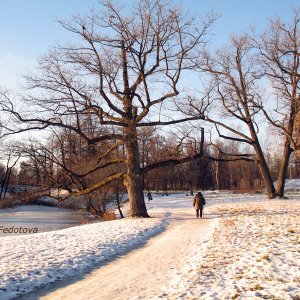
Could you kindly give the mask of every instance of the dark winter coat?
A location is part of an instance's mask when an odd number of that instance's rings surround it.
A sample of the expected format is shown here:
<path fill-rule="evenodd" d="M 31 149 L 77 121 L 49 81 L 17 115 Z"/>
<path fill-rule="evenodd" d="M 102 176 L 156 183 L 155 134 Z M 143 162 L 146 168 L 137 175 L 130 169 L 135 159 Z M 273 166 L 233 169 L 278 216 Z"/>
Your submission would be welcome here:
<path fill-rule="evenodd" d="M 152 196 L 150 192 L 148 192 L 147 195 L 149 201 L 152 200 Z"/>
<path fill-rule="evenodd" d="M 206 204 L 205 198 L 203 196 L 200 192 L 198 192 L 195 197 L 193 203 L 193 207 L 194 205 L 195 209 L 200 209 L 202 210 L 204 205 Z"/>

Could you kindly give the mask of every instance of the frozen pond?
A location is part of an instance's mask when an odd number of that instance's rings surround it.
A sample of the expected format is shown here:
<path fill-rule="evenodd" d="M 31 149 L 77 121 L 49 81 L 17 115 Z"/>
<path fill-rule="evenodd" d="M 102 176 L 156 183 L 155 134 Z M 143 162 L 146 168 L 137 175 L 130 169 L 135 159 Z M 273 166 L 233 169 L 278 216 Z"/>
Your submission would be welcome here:
<path fill-rule="evenodd" d="M 26 206 L 21 206 L 13 208 L 0 210 L 0 237 L 24 234 L 36 233 L 57 230 L 82 224 L 88 222 L 87 218 L 80 213 L 71 209 L 33 205 Z"/>

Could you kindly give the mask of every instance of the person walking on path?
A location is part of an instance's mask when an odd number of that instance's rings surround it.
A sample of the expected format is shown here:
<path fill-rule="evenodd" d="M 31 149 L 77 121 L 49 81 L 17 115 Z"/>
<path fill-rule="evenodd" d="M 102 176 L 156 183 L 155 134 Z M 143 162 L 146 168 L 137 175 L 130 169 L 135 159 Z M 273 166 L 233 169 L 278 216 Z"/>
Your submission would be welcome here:
<path fill-rule="evenodd" d="M 148 191 L 147 195 L 148 201 L 152 200 L 152 196 L 150 191 Z"/>
<path fill-rule="evenodd" d="M 203 216 L 203 210 L 204 206 L 206 203 L 205 199 L 201 192 L 198 192 L 195 197 L 193 203 L 194 208 L 195 206 L 196 213 L 196 217 L 199 218 L 199 211 L 200 213 L 200 218 L 204 217 Z"/>

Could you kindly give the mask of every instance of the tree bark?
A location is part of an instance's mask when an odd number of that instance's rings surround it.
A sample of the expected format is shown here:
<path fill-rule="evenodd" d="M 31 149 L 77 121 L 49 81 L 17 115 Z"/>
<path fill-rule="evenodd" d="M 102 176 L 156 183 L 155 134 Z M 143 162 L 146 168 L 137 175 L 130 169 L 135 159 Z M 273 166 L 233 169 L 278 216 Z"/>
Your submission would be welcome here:
<path fill-rule="evenodd" d="M 252 122 L 248 122 L 248 127 L 251 135 L 256 156 L 256 160 L 262 177 L 265 185 L 266 191 L 266 193 L 269 199 L 272 199 L 276 197 L 276 192 L 274 187 L 273 180 L 270 173 L 270 170 L 267 163 L 263 152 L 257 135 Z M 252 120 L 251 119 L 248 109 L 246 111 L 246 115 L 248 120 Z"/>
<path fill-rule="evenodd" d="M 215 171 L 216 187 L 217 191 L 218 190 L 220 189 L 219 182 L 219 163 L 217 160 L 215 163 L 215 168 L 216 166 Z"/>
<path fill-rule="evenodd" d="M 127 189 L 130 206 L 130 213 L 131 217 L 149 217 L 146 207 L 144 199 L 144 195 L 143 191 L 144 187 L 143 173 L 140 167 L 140 163 L 138 147 L 136 127 L 130 127 L 130 126 L 125 129 L 126 137 L 125 145 L 127 154 L 126 162 L 127 172 L 124 183 Z"/>
<path fill-rule="evenodd" d="M 190 187 L 190 195 L 193 196 L 194 195 L 193 190 L 193 184 L 192 179 L 189 183 Z"/>
<path fill-rule="evenodd" d="M 285 183 L 290 157 L 293 151 L 291 147 L 290 146 L 290 142 L 288 138 L 286 138 L 284 149 L 280 165 L 277 182 L 276 189 L 276 194 L 280 197 L 284 197 L 284 193 Z"/>
<path fill-rule="evenodd" d="M 117 183 L 117 190 L 116 195 L 117 205 L 120 216 L 120 218 L 124 218 L 124 217 L 123 213 L 121 209 L 120 198 L 120 182 L 118 178 Z"/>
<path fill-rule="evenodd" d="M 257 161 L 258 166 L 264 182 L 266 190 L 266 193 L 269 199 L 271 199 L 275 198 L 276 195 L 274 186 L 273 181 L 271 177 L 269 169 L 262 150 L 260 145 L 257 141 L 254 145 Z"/>

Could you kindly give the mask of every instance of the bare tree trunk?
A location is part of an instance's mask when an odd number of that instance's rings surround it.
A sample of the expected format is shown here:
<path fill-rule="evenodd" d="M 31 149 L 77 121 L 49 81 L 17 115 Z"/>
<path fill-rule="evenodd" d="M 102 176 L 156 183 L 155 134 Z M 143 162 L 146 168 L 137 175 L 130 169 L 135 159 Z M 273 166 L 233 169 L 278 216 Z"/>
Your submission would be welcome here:
<path fill-rule="evenodd" d="M 7 193 L 8 188 L 10 183 L 10 179 L 12 171 L 12 166 L 7 172 L 6 180 L 4 188 L 3 198 L 5 198 Z M 1 191 L 1 196 L 2 194 L 2 189 Z"/>
<path fill-rule="evenodd" d="M 11 154 L 8 154 L 8 158 L 5 170 L 5 174 L 3 179 L 1 183 L 0 184 L 0 200 L 6 196 L 8 188 L 10 183 L 11 175 L 13 169 L 16 165 L 20 158 L 20 154 L 12 164 L 13 165 L 9 166 L 11 161 Z"/>
<path fill-rule="evenodd" d="M 117 205 L 120 216 L 120 218 L 124 218 L 123 211 L 122 213 L 120 202 L 120 181 L 118 178 L 117 183 L 117 191 L 116 195 Z"/>
<path fill-rule="evenodd" d="M 275 198 L 276 195 L 274 186 L 273 181 L 271 177 L 270 172 L 263 153 L 260 145 L 257 141 L 254 145 L 255 151 L 256 153 L 257 163 L 265 185 L 266 191 L 266 193 L 269 199 L 271 199 Z"/>
<path fill-rule="evenodd" d="M 129 77 L 127 67 L 128 67 L 124 40 L 121 40 L 121 45 L 122 67 L 124 90 L 123 104 L 126 117 L 127 125 L 124 129 L 125 144 L 127 155 L 125 162 L 127 168 L 127 172 L 124 183 L 127 188 L 129 201 L 130 205 L 130 213 L 131 217 L 149 217 L 146 207 L 144 199 L 144 195 L 143 191 L 144 185 L 144 179 L 143 172 L 140 166 L 139 147 L 138 143 L 137 130 L 136 126 L 135 121 L 137 114 L 136 107 L 132 103 L 132 99 L 130 98 Z"/>
<path fill-rule="evenodd" d="M 127 188 L 129 201 L 130 205 L 130 215 L 133 217 L 149 217 L 146 207 L 144 199 L 143 187 L 143 174 L 140 164 L 138 146 L 136 128 L 127 127 L 125 130 L 127 134 L 126 135 L 127 138 L 125 142 L 125 145 L 127 153 L 126 164 L 127 168 L 127 172 L 124 183 Z"/>
<path fill-rule="evenodd" d="M 193 183 L 192 178 L 189 183 L 190 187 L 190 195 L 193 196 L 194 195 L 193 192 Z"/>
<path fill-rule="evenodd" d="M 217 160 L 215 163 L 215 173 L 216 185 L 216 189 L 218 190 L 220 189 L 219 184 L 219 163 Z"/>
<path fill-rule="evenodd" d="M 286 140 L 282 157 L 280 164 L 280 166 L 278 176 L 276 190 L 276 194 L 280 197 L 284 197 L 284 194 L 285 182 L 288 168 L 290 157 L 293 151 L 291 147 L 290 146 L 290 142 L 288 138 L 286 138 Z"/>

